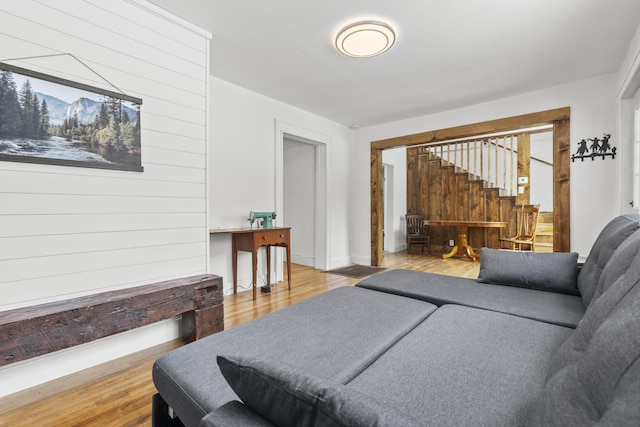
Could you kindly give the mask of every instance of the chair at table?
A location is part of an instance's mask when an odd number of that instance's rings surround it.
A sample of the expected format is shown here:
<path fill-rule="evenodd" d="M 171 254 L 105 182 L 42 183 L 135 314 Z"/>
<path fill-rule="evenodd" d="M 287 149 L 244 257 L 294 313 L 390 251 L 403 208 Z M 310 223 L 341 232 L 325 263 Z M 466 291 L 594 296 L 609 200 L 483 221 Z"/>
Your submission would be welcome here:
<path fill-rule="evenodd" d="M 523 245 L 531 251 L 535 251 L 535 245 L 536 231 L 538 223 L 540 207 L 539 205 L 526 205 L 522 204 L 517 214 L 517 232 L 515 236 L 511 237 L 506 237 L 500 238 L 500 243 L 502 248 L 503 243 L 508 245 L 510 250 L 524 250 Z"/>
<path fill-rule="evenodd" d="M 429 253 L 431 252 L 430 241 L 430 236 L 427 234 L 426 229 L 427 228 L 424 224 L 424 216 L 420 215 L 405 215 L 406 225 L 407 252 L 411 254 L 411 245 L 420 245 L 424 255 L 424 249 L 426 244 Z"/>

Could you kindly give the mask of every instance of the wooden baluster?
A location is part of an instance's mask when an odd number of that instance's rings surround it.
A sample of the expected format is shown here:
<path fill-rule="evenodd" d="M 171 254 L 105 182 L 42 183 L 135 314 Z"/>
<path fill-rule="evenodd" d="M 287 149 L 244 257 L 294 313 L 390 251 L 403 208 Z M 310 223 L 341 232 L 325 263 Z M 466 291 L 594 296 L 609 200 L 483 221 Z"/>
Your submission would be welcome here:
<path fill-rule="evenodd" d="M 478 151 L 477 146 L 477 140 L 475 140 L 473 141 L 474 147 L 474 151 L 473 149 L 474 157 L 474 175 L 477 176 L 478 176 L 478 172 L 477 155 Z"/>
<path fill-rule="evenodd" d="M 470 172 L 471 171 L 470 164 L 470 141 L 467 141 L 465 142 L 466 146 L 466 170 Z"/>
<path fill-rule="evenodd" d="M 514 194 L 514 173 L 513 175 L 514 169 L 514 135 L 510 135 L 510 167 L 509 188 L 509 193 L 512 197 Z"/>
<path fill-rule="evenodd" d="M 489 137 L 487 145 L 487 181 L 491 186 L 491 174 L 492 170 L 491 155 L 491 149 L 492 141 Z"/>
<path fill-rule="evenodd" d="M 458 167 L 458 159 L 457 161 L 458 155 L 458 146 L 457 142 L 455 142 L 453 143 L 454 157 L 454 166 Z"/>
<path fill-rule="evenodd" d="M 502 188 L 506 190 L 507 186 L 507 164 L 506 141 L 506 137 L 502 138 L 502 144 L 501 148 L 503 159 L 503 180 L 501 185 L 501 189 Z"/>
<path fill-rule="evenodd" d="M 482 140 L 480 144 L 480 179 L 484 179 L 484 140 Z"/>
<path fill-rule="evenodd" d="M 500 147 L 499 141 L 501 141 L 497 138 L 496 137 L 494 144 L 494 153 L 496 157 L 496 183 L 496 187 L 500 187 L 500 161 L 498 157 L 499 152 L 497 151 Z"/>

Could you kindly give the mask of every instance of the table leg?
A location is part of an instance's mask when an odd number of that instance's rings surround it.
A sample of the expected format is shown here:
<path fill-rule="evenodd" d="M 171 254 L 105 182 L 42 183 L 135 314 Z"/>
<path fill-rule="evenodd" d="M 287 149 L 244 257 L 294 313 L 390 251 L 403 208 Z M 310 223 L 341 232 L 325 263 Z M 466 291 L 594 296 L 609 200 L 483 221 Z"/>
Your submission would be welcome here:
<path fill-rule="evenodd" d="M 459 253 L 459 247 L 458 245 L 454 245 L 454 246 L 450 252 L 442 255 L 442 258 L 445 259 L 451 258 L 453 256 Z"/>
<path fill-rule="evenodd" d="M 286 246 L 287 267 L 288 287 L 289 291 L 291 288 L 291 265 L 290 246 L 288 243 Z"/>
<path fill-rule="evenodd" d="M 458 235 L 458 239 L 457 243 L 450 252 L 442 255 L 443 259 L 451 258 L 452 256 L 457 255 L 465 256 L 473 261 L 480 258 L 480 255 L 474 252 L 472 247 L 468 243 L 468 226 L 457 226 Z"/>
<path fill-rule="evenodd" d="M 479 255 L 474 252 L 472 247 L 469 245 L 467 236 L 468 234 L 468 227 L 464 226 L 464 227 L 460 226 L 462 227 L 458 227 L 458 235 L 459 255 L 463 255 L 473 261 L 480 257 Z"/>
<path fill-rule="evenodd" d="M 232 237 L 232 261 L 233 283 L 233 288 L 234 294 L 237 294 L 237 258 L 236 239 L 234 234 Z"/>
<path fill-rule="evenodd" d="M 253 299 L 255 302 L 256 298 L 257 275 L 257 247 L 252 253 L 252 285 Z"/>
<path fill-rule="evenodd" d="M 271 267 L 271 246 L 267 244 L 266 248 L 266 252 L 267 272 L 267 287 L 270 288 Z"/>

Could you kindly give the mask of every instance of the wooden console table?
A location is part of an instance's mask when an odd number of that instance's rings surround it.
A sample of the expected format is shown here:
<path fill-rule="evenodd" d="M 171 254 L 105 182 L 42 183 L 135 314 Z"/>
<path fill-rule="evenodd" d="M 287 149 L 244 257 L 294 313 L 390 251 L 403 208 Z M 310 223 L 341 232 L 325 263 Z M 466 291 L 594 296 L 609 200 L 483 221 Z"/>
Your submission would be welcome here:
<path fill-rule="evenodd" d="M 458 236 L 456 244 L 449 253 L 441 255 L 444 259 L 449 258 L 456 254 L 465 256 L 474 261 L 480 258 L 480 254 L 475 253 L 472 248 L 468 243 L 468 230 L 470 227 L 489 228 L 503 228 L 507 226 L 507 222 L 478 221 L 446 220 L 425 220 L 424 223 L 427 226 L 435 226 L 456 227 Z"/>
<path fill-rule="evenodd" d="M 234 294 L 237 293 L 237 251 L 244 251 L 252 253 L 252 282 L 253 299 L 256 300 L 257 274 L 257 257 L 258 249 L 263 246 L 266 247 L 267 279 L 267 286 L 270 286 L 271 260 L 271 246 L 286 247 L 286 255 L 288 286 L 290 291 L 291 286 L 290 241 L 290 231 L 291 227 L 274 227 L 269 229 L 261 228 L 252 228 L 222 229 L 210 230 L 210 234 L 231 234 L 232 238 L 232 254 Z"/>

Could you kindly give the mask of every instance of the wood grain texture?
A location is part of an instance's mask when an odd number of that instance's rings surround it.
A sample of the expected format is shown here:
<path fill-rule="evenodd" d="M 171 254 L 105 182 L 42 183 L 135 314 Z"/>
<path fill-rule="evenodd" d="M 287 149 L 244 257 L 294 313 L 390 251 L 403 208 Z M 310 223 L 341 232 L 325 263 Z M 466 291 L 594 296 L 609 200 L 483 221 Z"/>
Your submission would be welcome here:
<path fill-rule="evenodd" d="M 427 173 L 429 188 L 424 188 L 424 182 L 420 182 L 420 177 L 425 175 L 419 167 L 417 173 L 415 166 L 415 152 L 411 150 L 425 144 L 463 138 L 468 138 L 496 132 L 514 131 L 540 125 L 553 125 L 554 179 L 554 251 L 566 252 L 570 250 L 569 204 L 570 188 L 570 142 L 569 138 L 570 122 L 570 107 L 556 109 L 510 117 L 386 139 L 372 142 L 370 147 L 372 159 L 383 150 L 403 146 L 407 147 L 407 212 L 424 215 L 430 219 L 443 219 L 443 213 L 452 213 L 456 215 L 467 210 L 467 206 L 460 206 L 460 200 L 465 197 L 456 193 L 454 197 L 458 203 L 454 211 L 449 207 L 443 210 L 443 201 L 451 200 L 451 192 L 443 194 L 443 181 L 445 172 L 439 170 L 437 178 L 429 165 Z M 484 197 L 480 198 L 481 190 L 471 181 L 468 198 L 468 219 L 489 220 L 488 214 L 494 215 L 495 207 L 488 207 Z M 376 211 L 384 209 L 382 194 L 374 189 L 383 186 L 383 178 L 373 171 L 372 161 L 371 186 L 371 207 L 375 206 Z M 372 258 L 380 265 L 382 241 L 381 227 L 374 228 L 372 215 L 372 231 L 371 240 Z M 477 245 L 484 240 L 495 241 L 495 231 L 479 231 L 472 231 L 470 238 L 471 245 Z M 453 229 L 450 235 L 436 231 L 432 239 L 435 248 L 453 238 Z M 426 199 L 417 201 L 408 199 L 418 194 Z M 504 214 L 506 206 L 502 205 L 499 210 L 499 214 Z M 424 212 L 412 212 L 416 206 Z M 422 165 L 419 159 L 417 164 Z"/>
<path fill-rule="evenodd" d="M 553 250 L 556 252 L 570 252 L 570 241 L 568 236 L 570 236 L 570 159 L 571 155 L 570 136 L 570 122 L 567 118 L 566 120 L 560 120 L 554 123 L 553 141 L 554 149 L 554 195 L 553 210 L 554 214 L 553 229 Z"/>
<path fill-rule="evenodd" d="M 156 391 L 151 378 L 152 362 L 162 354 L 183 345 L 182 341 L 176 340 L 152 348 L 0 399 L 0 425 L 15 427 L 49 426 L 58 427 L 151 427 L 151 398 Z M 224 317 L 225 329 L 231 328 L 335 288 L 345 286 L 353 286 L 359 280 L 330 274 L 309 267 L 292 264 L 292 276 L 295 284 L 289 292 L 284 282 L 277 283 L 270 294 L 260 294 L 254 302 L 250 291 L 224 297 L 225 312 Z M 383 266 L 389 268 L 401 268 L 474 278 L 478 275 L 479 264 L 460 259 L 443 260 L 439 257 L 402 252 L 386 255 Z"/>
<path fill-rule="evenodd" d="M 382 150 L 375 150 L 371 149 L 371 164 L 370 168 L 371 178 L 370 192 L 371 208 L 370 216 L 371 220 L 371 266 L 379 266 L 382 261 L 383 255 L 383 237 L 384 215 L 384 204 L 383 200 L 384 196 L 383 192 L 384 188 L 384 172 L 382 160 Z"/>
<path fill-rule="evenodd" d="M 531 174 L 531 162 L 530 135 L 526 133 L 522 133 L 517 136 L 518 145 L 517 158 L 517 178 L 524 177 L 528 178 L 528 183 L 524 184 L 518 184 L 518 187 L 523 187 L 522 193 L 519 188 L 516 194 L 516 204 L 527 204 L 531 203 L 530 198 Z"/>
<path fill-rule="evenodd" d="M 201 275 L 108 292 L 56 302 L 0 312 L 0 366 L 24 360 L 151 324 L 186 313 L 183 324 L 183 335 L 190 340 L 221 330 L 223 326 L 215 321 L 221 316 L 208 309 L 217 306 L 222 307 L 222 278 L 214 275 Z M 197 311 L 194 315 L 188 315 L 193 311 Z"/>
<path fill-rule="evenodd" d="M 422 144 L 456 139 L 463 137 L 471 137 L 500 132 L 506 132 L 524 128 L 538 126 L 552 123 L 557 121 L 570 119 L 570 107 L 565 107 L 556 109 L 487 121 L 413 134 L 375 141 L 371 143 L 372 148 L 379 150 L 401 146 L 413 146 Z"/>

